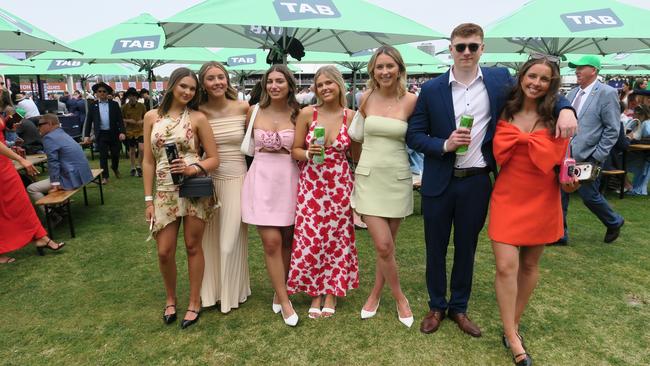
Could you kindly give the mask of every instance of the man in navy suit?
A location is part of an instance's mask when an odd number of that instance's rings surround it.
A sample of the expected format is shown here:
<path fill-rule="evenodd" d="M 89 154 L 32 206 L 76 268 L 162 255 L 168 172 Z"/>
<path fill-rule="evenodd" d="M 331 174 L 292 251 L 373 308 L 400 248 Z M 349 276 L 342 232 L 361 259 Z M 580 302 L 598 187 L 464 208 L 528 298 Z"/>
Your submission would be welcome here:
<path fill-rule="evenodd" d="M 492 187 L 489 173 L 497 171 L 492 149 L 492 141 L 498 118 L 514 81 L 506 68 L 479 68 L 478 63 L 483 50 L 483 30 L 476 24 L 466 23 L 458 26 L 452 31 L 449 49 L 454 60 L 454 66 L 446 73 L 424 84 L 413 113 L 409 120 L 406 138 L 409 147 L 425 155 L 424 168 L 421 189 L 426 245 L 426 276 L 430 311 L 422 321 L 420 329 L 423 333 L 434 333 L 446 315 L 456 322 L 461 330 L 475 337 L 481 336 L 480 328 L 467 317 L 467 309 L 471 291 L 474 257 L 479 233 L 484 225 Z M 561 97 L 555 112 L 559 114 L 556 135 L 568 136 L 574 133 L 576 126 L 575 115 L 568 101 Z M 451 296 L 447 300 L 446 254 L 453 223 L 454 229 L 454 260 L 450 284 Z M 461 115 L 472 115 L 474 119 L 472 129 L 459 128 Z M 456 155 L 456 150 L 462 145 L 469 145 L 465 155 Z"/>
<path fill-rule="evenodd" d="M 92 89 L 97 98 L 97 102 L 89 106 L 85 124 L 83 129 L 84 143 L 89 144 L 91 131 L 93 129 L 95 138 L 97 142 L 100 154 L 100 166 L 103 170 L 102 177 L 102 181 L 104 184 L 108 182 L 109 175 L 108 168 L 108 158 L 110 150 L 111 162 L 111 167 L 117 178 L 120 178 L 119 165 L 121 143 L 126 137 L 125 132 L 126 132 L 122 116 L 121 109 L 118 103 L 108 98 L 108 95 L 113 93 L 113 89 L 103 81 L 94 85 Z"/>
<path fill-rule="evenodd" d="M 42 180 L 31 184 L 26 188 L 33 202 L 37 201 L 49 192 L 60 190 L 72 190 L 83 186 L 91 181 L 93 177 L 90 167 L 81 146 L 75 141 L 62 129 L 57 116 L 53 114 L 46 114 L 41 116 L 38 122 L 38 129 L 43 138 L 44 149 L 47 156 L 49 179 Z M 42 207 L 39 207 L 43 213 Z"/>

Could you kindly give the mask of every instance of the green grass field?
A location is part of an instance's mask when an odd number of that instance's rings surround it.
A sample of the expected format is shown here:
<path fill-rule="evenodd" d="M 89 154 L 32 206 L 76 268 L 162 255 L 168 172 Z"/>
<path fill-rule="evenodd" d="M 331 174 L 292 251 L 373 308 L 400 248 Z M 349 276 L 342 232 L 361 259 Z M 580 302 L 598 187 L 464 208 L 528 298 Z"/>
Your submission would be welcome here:
<path fill-rule="evenodd" d="M 273 291 L 267 279 L 261 244 L 254 228 L 250 227 L 250 266 L 252 295 L 241 307 L 225 315 L 214 309 L 204 309 L 198 324 L 183 332 L 177 324 L 165 327 L 160 318 L 164 302 L 164 290 L 158 270 L 155 242 L 145 242 L 148 228 L 143 216 L 142 179 L 128 176 L 128 161 L 122 160 L 123 179 L 113 179 L 105 189 L 106 205 L 100 206 L 97 188 L 89 189 L 90 207 L 83 206 L 83 195 L 77 194 L 73 206 L 77 237 L 71 240 L 65 223 L 56 228 L 56 238 L 68 243 L 64 251 L 37 257 L 33 244 L 12 254 L 18 262 L 0 267 L 0 365 L 130 365 L 349 364 L 512 365 L 509 354 L 500 343 L 501 328 L 493 286 L 494 262 L 486 232 L 482 233 L 477 252 L 473 292 L 469 311 L 470 317 L 482 327 L 483 337 L 475 339 L 461 333 L 454 323 L 445 319 L 439 331 L 426 336 L 417 329 L 428 308 L 424 272 L 425 254 L 418 196 L 415 202 L 416 212 L 405 220 L 399 232 L 397 251 L 402 286 L 411 304 L 416 320 L 411 330 L 398 323 L 394 302 L 386 288 L 377 317 L 362 321 L 358 315 L 372 284 L 374 269 L 374 250 L 366 231 L 357 231 L 361 286 L 339 301 L 334 318 L 311 320 L 305 315 L 311 301 L 305 296 L 293 296 L 293 303 L 301 318 L 297 328 L 288 328 L 270 308 Z M 650 365 L 650 204 L 649 197 L 626 197 L 623 201 L 610 194 L 610 203 L 627 219 L 620 238 L 612 245 L 603 244 L 604 226 L 573 196 L 569 217 L 572 236 L 569 247 L 548 247 L 541 262 L 541 280 L 523 319 L 522 333 L 536 365 Z M 179 314 L 187 305 L 188 287 L 184 249 L 181 240 L 177 258 L 179 266 Z M 453 258 L 452 245 L 447 258 Z"/>

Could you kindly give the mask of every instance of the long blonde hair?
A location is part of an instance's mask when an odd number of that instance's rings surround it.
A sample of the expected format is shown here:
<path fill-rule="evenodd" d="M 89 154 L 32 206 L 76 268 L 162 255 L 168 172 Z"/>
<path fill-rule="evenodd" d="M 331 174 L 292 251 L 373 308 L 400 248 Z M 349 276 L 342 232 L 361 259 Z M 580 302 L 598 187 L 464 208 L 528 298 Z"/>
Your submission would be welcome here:
<path fill-rule="evenodd" d="M 331 65 L 326 65 L 319 68 L 316 73 L 314 77 L 314 83 L 316 84 L 317 80 L 321 75 L 329 78 L 334 81 L 337 85 L 339 89 L 339 93 L 338 102 L 341 107 L 346 107 L 345 90 L 345 84 L 341 73 L 335 66 Z M 323 101 L 321 97 L 318 92 L 318 89 L 315 85 L 315 94 L 317 98 L 317 106 L 323 106 Z"/>
<path fill-rule="evenodd" d="M 217 68 L 221 70 L 225 74 L 227 82 L 227 88 L 225 94 L 226 99 L 233 100 L 237 100 L 238 94 L 236 90 L 232 87 L 229 74 L 226 69 L 224 65 L 219 62 L 215 61 L 211 61 L 203 64 L 199 71 L 198 77 L 199 79 L 199 93 L 200 95 L 199 104 L 203 104 L 207 102 L 208 98 L 207 92 L 203 85 L 207 72 L 212 68 Z"/>
<path fill-rule="evenodd" d="M 374 78 L 374 71 L 378 56 L 384 54 L 390 57 L 394 60 L 398 67 L 399 72 L 397 89 L 399 98 L 405 95 L 407 91 L 406 87 L 407 81 L 405 64 L 399 51 L 393 47 L 388 45 L 384 45 L 376 49 L 369 62 L 367 68 L 369 76 L 369 79 L 367 83 L 368 88 L 372 90 L 381 88 L 379 84 Z"/>

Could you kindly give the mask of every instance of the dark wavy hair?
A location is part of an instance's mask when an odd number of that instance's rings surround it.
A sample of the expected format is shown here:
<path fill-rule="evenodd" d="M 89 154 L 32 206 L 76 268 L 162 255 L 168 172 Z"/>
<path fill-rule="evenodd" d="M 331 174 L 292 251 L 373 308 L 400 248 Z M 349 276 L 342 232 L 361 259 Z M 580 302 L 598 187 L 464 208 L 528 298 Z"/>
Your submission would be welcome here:
<path fill-rule="evenodd" d="M 292 108 L 291 121 L 294 125 L 296 122 L 296 118 L 300 111 L 300 105 L 296 98 L 296 81 L 291 71 L 284 65 L 280 64 L 277 64 L 270 67 L 263 76 L 261 82 L 261 86 L 260 107 L 265 108 L 269 106 L 271 102 L 271 99 L 266 90 L 266 85 L 268 81 L 268 78 L 271 72 L 278 72 L 283 74 L 287 82 L 288 86 L 287 105 Z"/>
<path fill-rule="evenodd" d="M 522 109 L 525 97 L 521 84 L 521 80 L 527 73 L 532 66 L 540 64 L 548 66 L 551 70 L 551 81 L 547 93 L 542 97 L 538 98 L 537 103 L 537 112 L 539 116 L 538 122 L 542 123 L 551 131 L 555 131 L 556 120 L 554 113 L 555 105 L 558 98 L 558 94 L 561 82 L 559 68 L 557 64 L 546 59 L 529 59 L 520 69 L 517 76 L 517 82 L 511 91 L 502 113 L 503 117 L 508 121 L 518 112 Z"/>
<path fill-rule="evenodd" d="M 212 68 L 217 68 L 221 70 L 225 74 L 227 82 L 227 88 L 225 94 L 226 99 L 233 100 L 237 100 L 238 96 L 237 92 L 232 86 L 229 74 L 224 65 L 219 62 L 215 61 L 210 61 L 203 64 L 199 71 L 198 75 L 200 84 L 199 83 L 200 94 L 199 105 L 207 102 L 208 98 L 207 91 L 203 86 L 207 72 Z"/>
<path fill-rule="evenodd" d="M 168 87 L 158 108 L 157 112 L 160 117 L 164 117 L 168 112 L 171 107 L 173 100 L 173 90 L 180 81 L 185 77 L 191 77 L 196 83 L 196 91 L 194 96 L 187 105 L 187 108 L 194 110 L 198 110 L 199 94 L 199 82 L 196 73 L 185 67 L 179 67 L 171 73 L 168 83 Z"/>

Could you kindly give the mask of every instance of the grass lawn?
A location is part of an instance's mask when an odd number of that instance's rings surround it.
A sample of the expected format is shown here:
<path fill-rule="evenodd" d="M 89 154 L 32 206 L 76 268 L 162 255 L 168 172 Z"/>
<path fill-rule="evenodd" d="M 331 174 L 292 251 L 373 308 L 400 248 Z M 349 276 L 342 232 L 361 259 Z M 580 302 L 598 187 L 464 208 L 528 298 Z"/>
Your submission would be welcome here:
<path fill-rule="evenodd" d="M 77 237 L 70 240 L 67 225 L 61 224 L 54 233 L 68 244 L 62 252 L 36 256 L 33 244 L 12 254 L 18 262 L 0 266 L 0 365 L 125 365 L 354 364 L 512 365 L 509 353 L 502 347 L 500 322 L 493 286 L 494 262 L 486 232 L 482 233 L 477 250 L 473 292 L 469 311 L 470 317 L 482 327 L 483 337 L 475 339 L 461 333 L 454 323 L 445 319 L 437 333 L 425 336 L 417 328 L 428 307 L 424 276 L 425 262 L 422 221 L 416 196 L 416 212 L 405 220 L 400 230 L 397 251 L 402 286 L 415 314 L 414 328 L 408 329 L 398 322 L 394 302 L 387 288 L 376 318 L 360 321 L 359 312 L 369 291 L 374 272 L 374 250 L 366 231 L 357 231 L 361 287 L 339 301 L 336 315 L 330 319 L 311 320 L 305 315 L 311 299 L 300 294 L 291 299 L 301 319 L 297 328 L 288 328 L 271 309 L 272 290 L 265 270 L 261 244 L 253 226 L 250 230 L 249 258 L 252 294 L 242 306 L 225 315 L 214 309 L 204 309 L 198 324 L 182 332 L 177 324 L 165 327 L 160 318 L 164 304 L 164 290 L 158 269 L 155 242 L 145 242 L 148 227 L 144 219 L 141 179 L 128 176 L 128 161 L 122 160 L 123 179 L 113 179 L 105 189 L 106 205 L 100 206 L 97 188 L 89 189 L 90 207 L 83 206 L 83 195 L 77 194 L 73 207 Z M 610 203 L 627 219 L 620 238 L 612 245 L 602 244 L 605 229 L 575 196 L 570 207 L 570 246 L 548 248 L 541 262 L 541 280 L 523 319 L 522 333 L 536 365 L 650 365 L 650 201 L 648 197 L 626 197 L 623 201 L 610 194 Z M 179 266 L 179 314 L 181 318 L 187 305 L 188 287 L 184 249 L 181 241 L 177 259 Z M 453 245 L 449 248 L 448 259 L 453 258 Z"/>

